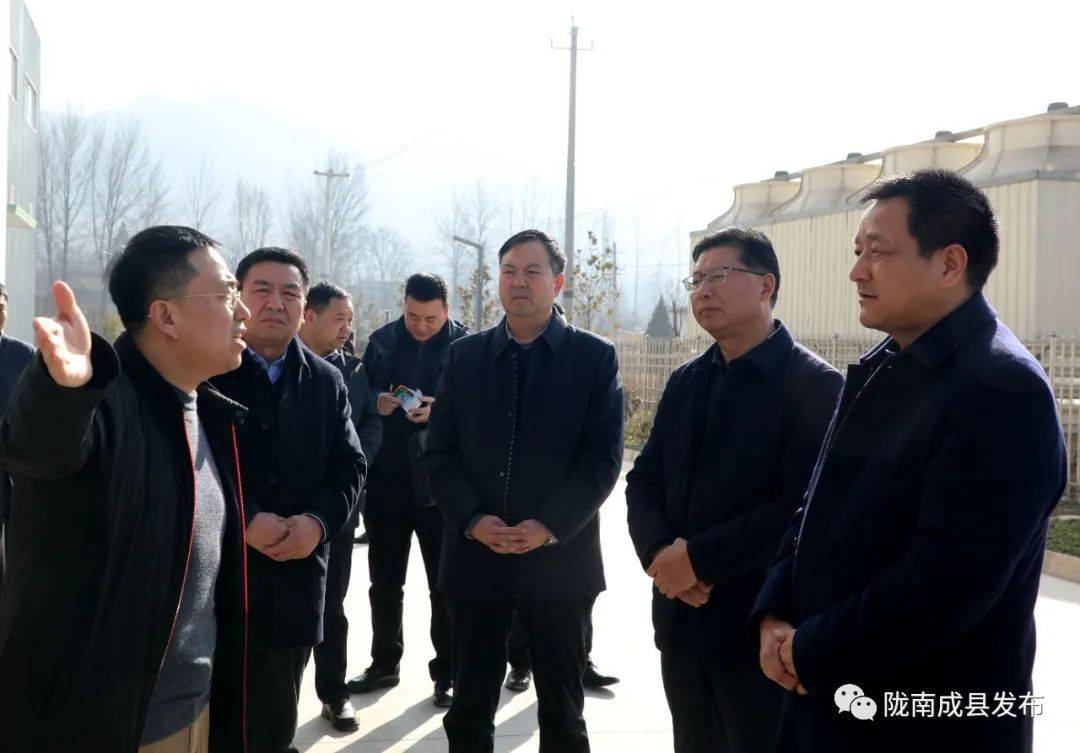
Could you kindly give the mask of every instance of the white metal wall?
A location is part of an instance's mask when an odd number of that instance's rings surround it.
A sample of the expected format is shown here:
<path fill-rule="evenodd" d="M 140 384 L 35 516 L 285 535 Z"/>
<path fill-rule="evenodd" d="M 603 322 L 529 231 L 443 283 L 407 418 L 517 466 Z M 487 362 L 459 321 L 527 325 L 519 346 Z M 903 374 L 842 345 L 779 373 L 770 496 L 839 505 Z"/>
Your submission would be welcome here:
<path fill-rule="evenodd" d="M 1037 180 L 990 187 L 985 190 L 998 218 L 1001 241 L 1000 262 L 988 281 L 985 293 L 1001 318 L 1021 339 L 1080 336 L 1080 182 Z M 853 260 L 852 243 L 862 210 L 852 210 L 758 226 L 774 243 L 780 263 L 782 279 L 776 314 L 800 337 L 865 337 L 867 333 L 858 322 L 858 307 L 853 284 L 847 278 Z M 691 324 L 690 334 L 701 330 Z"/>
<path fill-rule="evenodd" d="M 1053 335 L 1069 338 L 1080 335 L 1080 183 L 1072 181 L 1057 181 L 1041 180 L 1034 184 L 1037 198 L 1038 222 L 1035 231 L 1038 252 L 1037 261 L 1033 261 L 1034 281 L 1031 294 L 1034 298 L 1031 308 L 1035 313 L 1038 324 L 1035 333 L 1026 336 L 1047 337 Z"/>

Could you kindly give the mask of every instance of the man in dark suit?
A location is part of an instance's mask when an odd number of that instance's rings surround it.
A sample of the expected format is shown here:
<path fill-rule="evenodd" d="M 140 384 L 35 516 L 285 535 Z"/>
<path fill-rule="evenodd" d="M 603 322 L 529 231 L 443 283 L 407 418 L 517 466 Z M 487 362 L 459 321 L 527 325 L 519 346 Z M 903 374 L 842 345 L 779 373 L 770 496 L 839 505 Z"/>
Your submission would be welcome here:
<path fill-rule="evenodd" d="M 407 569 L 413 534 L 418 541 L 428 583 L 430 607 L 430 636 L 435 655 L 427 664 L 434 686 L 432 703 L 444 709 L 452 703 L 452 675 L 449 625 L 443 598 L 436 585 L 443 535 L 443 517 L 431 498 L 419 459 L 419 450 L 427 429 L 431 407 L 450 345 L 467 333 L 464 327 L 449 317 L 449 297 L 446 284 L 438 275 L 417 272 L 406 280 L 402 316 L 372 333 L 363 357 L 385 433 L 378 455 L 373 459 L 363 520 L 369 539 L 368 559 L 371 584 L 369 592 L 372 624 L 371 665 L 347 685 L 352 693 L 366 693 L 398 684 L 404 647 L 403 610 Z M 391 392 L 402 386 L 422 392 L 421 404 L 407 409 Z"/>
<path fill-rule="evenodd" d="M 997 262 L 999 245 L 995 220 L 986 196 L 962 177 L 946 171 L 924 170 L 871 185 L 862 200 L 868 205 L 855 238 L 856 259 L 850 274 L 857 290 L 862 324 L 889 336 L 852 367 L 808 489 L 805 504 L 792 523 L 756 603 L 750 624 L 760 636 L 760 663 L 765 674 L 788 689 L 778 742 L 779 751 L 1031 751 L 1032 739 L 1031 673 L 1035 649 L 1035 607 L 1049 514 L 1065 487 L 1065 450 L 1054 397 L 1041 366 L 997 318 L 980 291 Z"/>
<path fill-rule="evenodd" d="M 261 248 L 247 255 L 238 266 L 236 275 L 244 304 L 252 311 L 245 339 L 248 345 L 239 368 L 213 380 L 222 392 L 251 410 L 239 433 L 246 507 L 252 646 L 247 662 L 249 753 L 281 753 L 292 750 L 301 680 L 313 646 L 323 641 L 323 620 L 329 544 L 348 522 L 361 489 L 367 466 L 352 422 L 347 389 L 338 369 L 303 346 L 297 336 L 308 284 L 307 266 L 299 255 L 281 248 Z"/>
<path fill-rule="evenodd" d="M 438 584 L 447 598 L 454 652 L 455 699 L 444 721 L 451 752 L 492 751 L 493 722 L 506 665 L 506 641 L 515 609 L 526 635 L 539 703 L 540 751 L 579 753 L 590 749 L 583 713 L 582 674 L 587 660 L 584 633 L 594 598 L 605 587 L 600 547 L 598 510 L 617 481 L 622 459 L 623 397 L 614 345 L 568 324 L 552 304 L 563 286 L 565 258 L 555 241 L 539 230 L 527 230 L 508 239 L 499 251 L 499 294 L 507 316 L 493 329 L 461 339 L 452 346 L 433 412 L 427 449 L 433 493 L 446 521 Z"/>
<path fill-rule="evenodd" d="M 247 311 L 215 241 L 189 227 L 159 226 L 139 231 L 110 262 L 108 290 L 126 330 L 112 346 L 92 334 L 69 286 L 59 281 L 52 286 L 57 316 L 34 319 L 39 352 L 16 385 L 0 430 L 0 464 L 16 478 L 9 525 L 10 567 L 0 605 L 0 725 L 5 753 L 127 753 L 182 750 L 191 753 L 232 753 L 245 750 L 243 666 L 248 653 L 244 508 L 235 431 L 247 411 L 206 384 L 207 379 L 240 364 Z"/>
<path fill-rule="evenodd" d="M 653 580 L 653 619 L 677 753 L 772 751 L 783 692 L 759 672 L 756 647 L 745 639 L 745 624 L 786 525 L 798 507 L 842 385 L 841 374 L 795 341 L 785 326 L 772 317 L 780 286 L 780 267 L 770 240 L 757 230 L 731 226 L 702 239 L 693 249 L 694 273 L 685 281 L 696 320 L 716 341 L 703 354 L 676 369 L 667 383 L 648 440 L 627 477 L 628 524 L 642 566 Z"/>
<path fill-rule="evenodd" d="M 22 341 L 2 333 L 6 325 L 8 298 L 7 287 L 0 282 L 0 417 L 5 411 L 11 394 L 17 380 L 33 358 L 34 350 L 32 346 Z M 3 578 L 5 559 L 4 527 L 8 517 L 11 494 L 11 478 L 7 471 L 0 470 L 0 586 Z"/>
<path fill-rule="evenodd" d="M 321 282 L 311 287 L 307 294 L 303 321 L 299 333 L 301 341 L 313 352 L 335 366 L 342 374 L 348 391 L 352 420 L 366 459 L 375 457 L 382 439 L 382 421 L 375 408 L 375 403 L 364 368 L 359 358 L 345 350 L 353 325 L 353 302 L 348 292 L 333 283 Z M 324 640 L 314 648 L 316 694 L 323 703 L 322 714 L 339 731 L 353 731 L 359 727 L 346 684 L 348 623 L 344 603 L 350 583 L 354 536 L 366 493 L 362 492 L 345 527 L 333 539 L 328 552 L 326 595 L 324 614 Z"/>

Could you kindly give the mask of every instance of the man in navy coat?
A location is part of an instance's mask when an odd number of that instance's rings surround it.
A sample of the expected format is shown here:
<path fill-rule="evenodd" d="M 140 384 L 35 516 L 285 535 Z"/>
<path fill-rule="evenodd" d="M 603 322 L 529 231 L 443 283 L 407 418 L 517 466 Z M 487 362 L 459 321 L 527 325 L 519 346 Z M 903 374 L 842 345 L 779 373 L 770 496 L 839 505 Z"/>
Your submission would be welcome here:
<path fill-rule="evenodd" d="M 675 753 L 769 753 L 773 751 L 783 691 L 760 673 L 756 640 L 747 641 L 744 626 L 788 522 L 799 505 L 843 383 L 840 373 L 798 343 L 774 314 L 782 273 L 771 241 L 757 230 L 732 225 L 706 237 L 693 248 L 694 273 L 685 281 L 696 321 L 716 340 L 704 353 L 677 368 L 666 385 L 648 439 L 627 478 L 628 527 L 643 569 L 654 582 L 652 610 L 656 646 L 661 651 L 661 674 L 672 718 Z"/>
<path fill-rule="evenodd" d="M 889 336 L 848 370 L 845 386 L 799 513 L 795 516 L 758 597 L 750 622 L 760 639 L 760 661 L 765 674 L 788 689 L 776 748 L 781 751 L 1031 751 L 1033 718 L 1043 703 L 1032 691 L 1036 601 L 1049 514 L 1061 496 L 1066 479 L 1066 455 L 1053 394 L 1040 364 L 996 317 L 981 291 L 999 256 L 995 218 L 985 195 L 954 172 L 926 170 L 878 182 L 862 198 L 867 207 L 855 238 L 855 262 L 849 276 L 856 286 L 862 324 Z"/>

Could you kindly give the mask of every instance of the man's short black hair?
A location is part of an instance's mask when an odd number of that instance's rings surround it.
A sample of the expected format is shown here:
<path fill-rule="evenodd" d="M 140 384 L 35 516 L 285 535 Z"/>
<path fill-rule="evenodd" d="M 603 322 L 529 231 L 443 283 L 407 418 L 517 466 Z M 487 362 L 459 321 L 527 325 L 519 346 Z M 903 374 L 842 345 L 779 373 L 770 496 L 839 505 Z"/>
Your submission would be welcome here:
<path fill-rule="evenodd" d="M 255 250 L 246 255 L 238 264 L 236 274 L 238 286 L 242 288 L 246 276 L 251 267 L 261 262 L 272 262 L 294 266 L 300 274 L 304 288 L 307 289 L 309 284 L 309 277 L 308 268 L 302 256 L 291 250 L 279 247 L 263 247 Z"/>
<path fill-rule="evenodd" d="M 553 275 L 558 275 L 564 272 L 567 262 L 566 256 L 555 239 L 539 229 L 527 229 L 512 236 L 504 242 L 498 253 L 498 260 L 501 261 L 511 248 L 530 242 L 540 243 L 548 252 L 550 265 Z"/>
<path fill-rule="evenodd" d="M 908 207 L 908 231 L 917 241 L 921 256 L 928 258 L 941 249 L 953 244 L 962 245 L 968 256 L 967 281 L 974 290 L 981 290 L 998 261 L 999 251 L 998 229 L 993 210 L 985 194 L 968 180 L 952 171 L 940 169 L 920 169 L 904 175 L 882 179 L 871 185 L 862 196 L 860 203 L 896 198 L 903 199 Z"/>
<path fill-rule="evenodd" d="M 739 263 L 753 271 L 771 273 L 775 279 L 775 286 L 770 301 L 772 306 L 776 305 L 781 279 L 778 259 L 771 241 L 764 233 L 749 227 L 733 225 L 724 228 L 701 239 L 694 247 L 692 254 L 695 263 L 703 253 L 716 248 L 729 246 L 739 249 Z"/>
<path fill-rule="evenodd" d="M 181 226 L 155 226 L 144 229 L 131 238 L 123 250 L 111 259 L 107 272 L 109 293 L 126 328 L 130 330 L 138 330 L 149 316 L 149 305 L 154 301 L 165 297 L 179 295 L 197 274 L 188 257 L 191 252 L 203 248 L 219 248 L 218 242 L 195 229 Z"/>
<path fill-rule="evenodd" d="M 431 273 L 417 273 L 412 275 L 407 279 L 405 287 L 405 297 L 414 299 L 419 302 L 428 302 L 438 299 L 442 301 L 444 305 L 448 305 L 448 290 L 446 282 L 438 275 Z"/>
<path fill-rule="evenodd" d="M 334 299 L 352 300 L 351 295 L 338 285 L 328 282 L 320 282 L 310 288 L 306 297 L 305 310 L 313 310 L 320 315 Z"/>
<path fill-rule="evenodd" d="M 6 285 L 4 283 L 0 283 L 0 299 L 7 301 L 8 299 L 8 293 Z"/>

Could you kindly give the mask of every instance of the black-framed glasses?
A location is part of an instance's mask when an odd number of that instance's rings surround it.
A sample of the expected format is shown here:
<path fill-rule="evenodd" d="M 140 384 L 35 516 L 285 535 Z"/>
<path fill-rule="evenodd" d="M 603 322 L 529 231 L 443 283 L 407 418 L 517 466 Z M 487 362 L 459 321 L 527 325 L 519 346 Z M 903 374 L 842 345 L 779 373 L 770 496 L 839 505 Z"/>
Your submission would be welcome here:
<path fill-rule="evenodd" d="M 745 268 L 724 265 L 713 268 L 701 273 L 696 273 L 681 281 L 683 285 L 688 292 L 693 292 L 700 288 L 701 284 L 706 281 L 712 284 L 721 284 L 725 282 L 729 272 L 740 272 L 760 276 L 764 276 L 771 273 L 757 271 Z"/>

